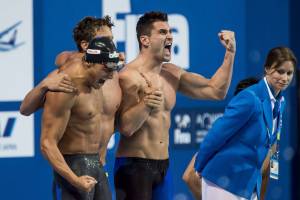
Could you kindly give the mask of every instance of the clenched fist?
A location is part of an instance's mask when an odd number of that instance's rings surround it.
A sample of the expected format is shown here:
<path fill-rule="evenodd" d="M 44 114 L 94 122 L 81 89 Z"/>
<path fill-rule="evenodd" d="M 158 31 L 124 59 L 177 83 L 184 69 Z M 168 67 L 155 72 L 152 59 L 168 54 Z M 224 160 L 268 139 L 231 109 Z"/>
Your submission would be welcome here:
<path fill-rule="evenodd" d="M 226 49 L 227 50 L 233 53 L 235 53 L 236 49 L 235 33 L 232 31 L 227 30 L 223 30 L 219 33 L 218 34 L 219 38 L 222 44 Z"/>
<path fill-rule="evenodd" d="M 83 176 L 78 177 L 78 178 L 75 184 L 75 188 L 76 186 L 77 188 L 86 192 L 90 192 L 94 187 L 97 182 L 94 178 L 90 176 L 85 175 Z"/>

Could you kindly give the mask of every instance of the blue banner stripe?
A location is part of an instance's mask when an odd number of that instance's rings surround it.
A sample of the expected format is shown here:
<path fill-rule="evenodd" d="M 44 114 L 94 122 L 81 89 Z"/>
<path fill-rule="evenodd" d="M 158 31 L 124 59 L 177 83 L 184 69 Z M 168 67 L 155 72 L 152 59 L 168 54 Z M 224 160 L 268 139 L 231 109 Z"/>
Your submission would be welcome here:
<path fill-rule="evenodd" d="M 15 101 L 1 102 L 0 100 L 0 111 L 19 111 L 20 105 L 21 105 L 21 101 Z"/>
<path fill-rule="evenodd" d="M 7 122 L 6 127 L 5 126 L 3 137 L 10 137 L 12 133 L 12 130 L 14 126 L 16 119 L 17 118 L 9 118 Z"/>
<path fill-rule="evenodd" d="M 56 191 L 56 200 L 61 200 L 62 198 L 62 190 L 60 186 L 59 187 L 58 183 L 56 183 L 56 189 L 55 187 Z"/>

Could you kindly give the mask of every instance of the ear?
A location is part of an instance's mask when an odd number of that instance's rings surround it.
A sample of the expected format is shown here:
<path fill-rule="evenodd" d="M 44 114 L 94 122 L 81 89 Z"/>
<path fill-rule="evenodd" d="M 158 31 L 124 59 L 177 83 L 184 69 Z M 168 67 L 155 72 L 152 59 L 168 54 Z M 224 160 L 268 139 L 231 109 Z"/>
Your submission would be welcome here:
<path fill-rule="evenodd" d="M 276 62 L 274 63 L 270 66 L 271 67 L 265 68 L 265 74 L 268 74 L 266 75 L 271 74 L 275 71 L 276 71 L 276 67 L 277 63 Z"/>
<path fill-rule="evenodd" d="M 93 64 L 91 63 L 85 62 L 85 66 L 88 68 L 91 68 Z"/>
<path fill-rule="evenodd" d="M 82 49 L 83 49 L 85 52 L 88 47 L 89 43 L 87 41 L 83 40 L 82 40 L 80 44 Z"/>
<path fill-rule="evenodd" d="M 143 47 L 148 48 L 150 45 L 150 41 L 148 36 L 147 35 L 143 35 L 141 36 L 140 37 L 140 41 Z"/>
<path fill-rule="evenodd" d="M 264 73 L 267 74 L 268 74 L 269 68 L 264 68 Z"/>
<path fill-rule="evenodd" d="M 264 71 L 265 71 L 265 75 L 270 75 L 272 73 L 272 69 L 270 68 L 265 68 Z"/>

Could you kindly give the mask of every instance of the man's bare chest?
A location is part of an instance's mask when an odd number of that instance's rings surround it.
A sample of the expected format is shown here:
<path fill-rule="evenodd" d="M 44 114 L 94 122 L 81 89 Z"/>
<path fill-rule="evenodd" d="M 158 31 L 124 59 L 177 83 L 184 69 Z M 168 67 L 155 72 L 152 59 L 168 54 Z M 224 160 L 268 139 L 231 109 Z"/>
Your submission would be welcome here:
<path fill-rule="evenodd" d="M 121 92 L 119 91 L 110 91 L 99 89 L 89 93 L 80 93 L 77 98 L 75 105 L 72 110 L 72 113 L 76 115 L 76 116 L 86 120 L 93 118 L 97 116 L 102 116 L 106 115 L 110 116 L 114 116 L 120 104 L 121 98 Z"/>
<path fill-rule="evenodd" d="M 163 95 L 163 109 L 167 111 L 167 110 L 171 110 L 174 106 L 176 101 L 176 87 L 173 85 L 175 85 L 172 81 L 168 80 L 164 77 L 160 76 L 159 78 L 153 79 L 148 79 L 144 77 L 141 79 L 139 87 L 140 88 L 139 91 L 140 95 L 138 96 L 141 96 L 141 94 L 149 93 L 149 91 L 159 90 L 162 91 Z"/>

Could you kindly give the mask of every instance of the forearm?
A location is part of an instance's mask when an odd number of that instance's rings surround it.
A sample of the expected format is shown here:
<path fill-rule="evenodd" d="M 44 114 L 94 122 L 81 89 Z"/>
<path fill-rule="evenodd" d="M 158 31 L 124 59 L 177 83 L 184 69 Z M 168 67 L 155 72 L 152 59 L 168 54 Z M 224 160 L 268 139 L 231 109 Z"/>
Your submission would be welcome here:
<path fill-rule="evenodd" d="M 28 116 L 37 110 L 42 106 L 44 101 L 45 95 L 48 89 L 46 85 L 45 86 L 44 81 L 43 81 L 39 84 L 26 95 L 20 107 L 20 113 L 24 115 Z"/>
<path fill-rule="evenodd" d="M 262 182 L 260 194 L 260 199 L 263 200 L 265 199 L 266 191 L 267 191 L 267 187 L 269 179 L 269 173 L 265 174 L 263 174 L 262 178 Z"/>
<path fill-rule="evenodd" d="M 107 151 L 107 147 L 105 146 L 100 145 L 99 148 L 99 153 L 98 151 L 99 157 L 99 162 L 104 166 L 106 163 L 106 157 Z"/>
<path fill-rule="evenodd" d="M 201 178 L 199 177 L 197 177 L 199 179 L 195 179 L 196 177 L 194 178 L 191 178 L 187 180 L 186 179 L 186 184 L 187 184 L 189 188 L 196 200 L 201 200 L 201 185 L 202 187 L 201 182 Z"/>
<path fill-rule="evenodd" d="M 69 167 L 65 161 L 64 158 L 59 150 L 57 146 L 58 145 L 53 142 L 50 142 L 46 140 L 44 140 L 41 144 L 41 149 L 42 153 L 44 156 L 49 162 L 55 171 L 67 180 L 73 185 L 76 185 L 76 182 L 77 176 Z"/>
<path fill-rule="evenodd" d="M 266 193 L 269 180 L 270 173 L 269 169 L 270 171 L 270 155 L 272 154 L 272 150 L 275 150 L 273 149 L 277 147 L 274 144 L 271 151 L 270 149 L 263 163 L 262 170 L 261 168 L 262 174 L 262 181 L 260 194 L 260 198 L 263 200 L 265 199 L 265 195 Z"/>
<path fill-rule="evenodd" d="M 227 49 L 224 58 L 224 60 L 222 64 L 210 80 L 209 83 L 216 91 L 217 92 L 217 96 L 221 98 L 222 99 L 226 96 L 231 82 L 232 76 L 233 67 L 235 55 L 235 52 L 232 52 L 228 50 Z"/>
<path fill-rule="evenodd" d="M 183 177 L 182 177 L 185 182 L 194 196 L 196 200 L 201 200 L 201 178 L 196 172 L 194 168 L 195 159 L 196 155 L 195 155 L 190 162 L 183 175 Z"/>
<path fill-rule="evenodd" d="M 128 110 L 121 114 L 120 127 L 120 133 L 126 136 L 130 136 L 135 133 L 138 129 L 140 129 L 149 116 L 151 111 L 151 108 L 145 105 L 146 104 L 142 101 L 140 101 L 136 106 L 132 107 Z"/>

